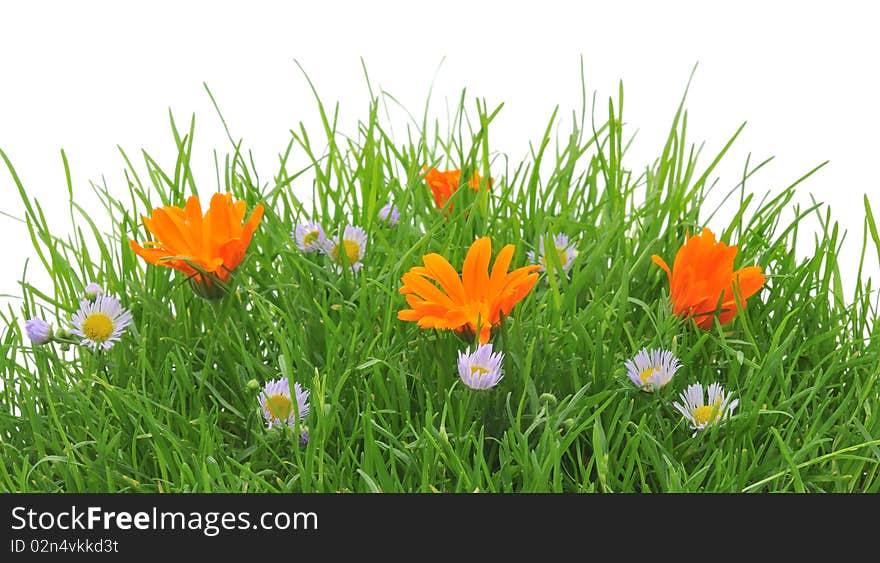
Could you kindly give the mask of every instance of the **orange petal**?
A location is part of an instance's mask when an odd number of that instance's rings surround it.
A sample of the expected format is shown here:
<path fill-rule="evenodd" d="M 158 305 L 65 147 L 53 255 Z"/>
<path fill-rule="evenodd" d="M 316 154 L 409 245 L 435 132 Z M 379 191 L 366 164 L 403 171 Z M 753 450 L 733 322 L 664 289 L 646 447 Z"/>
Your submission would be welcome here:
<path fill-rule="evenodd" d="M 708 315 L 703 315 L 695 318 L 698 327 L 707 330 L 712 328 L 714 318 L 716 318 L 711 314 L 706 314 Z"/>
<path fill-rule="evenodd" d="M 436 280 L 449 297 L 455 302 L 459 304 L 465 303 L 467 299 L 465 291 L 458 273 L 444 257 L 436 253 L 433 253 L 423 256 L 423 261 L 426 267 L 425 270 L 430 273 L 430 277 Z M 416 267 L 409 271 L 415 273 Z"/>
<path fill-rule="evenodd" d="M 243 200 L 238 200 L 229 206 L 230 224 L 232 236 L 238 236 L 246 213 L 246 202 Z M 262 213 L 262 205 L 258 205 L 254 210 L 255 213 L 258 207 Z"/>
<path fill-rule="evenodd" d="M 532 273 L 525 277 L 516 287 L 513 296 L 514 303 L 518 302 L 524 298 L 531 290 L 537 282 L 539 278 L 538 274 Z"/>
<path fill-rule="evenodd" d="M 153 236 L 153 237 L 157 237 L 155 231 L 154 233 L 154 228 L 151 217 L 147 216 L 141 216 L 142 221 L 144 225 L 147 229 Z"/>
<path fill-rule="evenodd" d="M 411 321 L 417 321 L 422 315 L 411 309 L 406 309 L 398 311 L 397 316 L 398 320 Z"/>
<path fill-rule="evenodd" d="M 525 276 L 510 286 L 509 293 L 502 298 L 499 303 L 499 310 L 506 315 L 510 313 L 515 305 L 527 295 L 538 281 L 539 277 L 537 273 L 532 273 Z"/>
<path fill-rule="evenodd" d="M 452 311 L 434 303 L 421 303 L 415 305 L 413 309 L 417 314 L 420 325 L 429 325 L 433 328 L 444 329 L 454 329 L 466 323 L 467 319 L 462 311 Z"/>
<path fill-rule="evenodd" d="M 228 241 L 231 237 L 231 232 L 229 212 L 229 201 L 225 195 L 220 193 L 215 193 L 211 199 L 209 208 L 204 217 L 203 224 L 203 231 L 206 251 L 212 254 L 218 252 L 221 245 Z"/>
<path fill-rule="evenodd" d="M 487 237 L 482 237 L 474 242 L 471 246 L 466 256 L 462 269 L 462 282 L 465 291 L 469 298 L 473 300 L 480 300 L 485 294 L 488 289 L 489 280 L 488 269 L 489 263 L 491 256 L 491 240 Z"/>
<path fill-rule="evenodd" d="M 654 263 L 658 265 L 665 270 L 670 281 L 672 277 L 672 272 L 667 264 L 660 256 L 655 254 L 651 258 Z"/>
<path fill-rule="evenodd" d="M 189 260 L 190 263 L 194 270 L 216 274 L 221 280 L 226 280 L 229 275 L 229 271 L 223 267 L 223 258 L 219 257 L 215 257 L 211 258 L 204 258 Z"/>
<path fill-rule="evenodd" d="M 488 343 L 491 333 L 491 327 L 484 324 L 480 331 L 479 338 L 480 345 Z"/>
<path fill-rule="evenodd" d="M 444 317 L 447 322 L 451 328 L 456 328 L 460 327 L 464 325 L 468 322 L 466 314 L 460 310 L 448 310 Z"/>
<path fill-rule="evenodd" d="M 734 260 L 738 249 L 734 246 L 726 246 L 722 243 L 718 243 L 711 253 L 704 258 L 705 262 L 702 266 L 702 277 L 706 283 L 706 287 L 710 289 L 713 293 L 719 293 L 731 287 Z"/>
<path fill-rule="evenodd" d="M 203 247 L 202 216 L 202 212 L 200 202 L 198 196 L 192 196 L 186 201 L 185 213 L 185 217 L 191 244 L 196 254 L 201 254 Z"/>
<path fill-rule="evenodd" d="M 489 290 L 490 294 L 496 294 L 500 291 L 506 277 L 508 269 L 514 253 L 515 247 L 510 244 L 504 246 L 495 259 L 489 281 Z"/>
<path fill-rule="evenodd" d="M 734 283 L 739 283 L 739 293 L 743 301 L 757 292 L 766 283 L 766 278 L 762 272 L 761 266 L 751 266 L 737 270 L 734 274 Z"/>
<path fill-rule="evenodd" d="M 132 249 L 137 255 L 142 257 L 143 259 L 152 264 L 158 264 L 160 259 L 168 255 L 166 251 L 158 249 L 145 249 L 140 244 L 133 240 L 128 241 Z"/>
<path fill-rule="evenodd" d="M 495 292 L 495 296 L 504 296 L 514 291 L 517 286 L 531 273 L 540 269 L 540 265 L 531 265 L 518 268 L 514 270 L 506 275 L 499 290 Z M 535 279 L 537 279 L 537 275 L 534 275 Z"/>
<path fill-rule="evenodd" d="M 257 205 L 246 224 L 240 230 L 240 238 L 236 238 L 222 245 L 218 251 L 223 260 L 223 264 L 225 268 L 231 271 L 238 267 L 243 260 L 252 238 L 252 236 L 262 217 L 263 213 L 263 205 Z"/>
<path fill-rule="evenodd" d="M 183 226 L 173 214 L 162 208 L 158 208 L 154 210 L 152 217 L 152 231 L 154 235 L 163 245 L 167 249 L 175 254 L 189 256 L 193 255 L 193 250 L 189 240 L 188 234 Z"/>
<path fill-rule="evenodd" d="M 189 276 L 198 272 L 185 261 L 177 259 L 169 259 L 173 255 L 168 253 L 166 250 L 157 248 L 142 248 L 136 241 L 130 241 L 130 245 L 133 251 L 149 263 L 159 266 L 171 267 L 180 271 Z"/>
<path fill-rule="evenodd" d="M 425 300 L 441 304 L 449 308 L 454 308 L 455 304 L 446 294 L 426 279 L 420 276 L 408 272 L 403 275 L 402 279 L 404 283 L 409 289 L 409 291 L 417 294 Z"/>

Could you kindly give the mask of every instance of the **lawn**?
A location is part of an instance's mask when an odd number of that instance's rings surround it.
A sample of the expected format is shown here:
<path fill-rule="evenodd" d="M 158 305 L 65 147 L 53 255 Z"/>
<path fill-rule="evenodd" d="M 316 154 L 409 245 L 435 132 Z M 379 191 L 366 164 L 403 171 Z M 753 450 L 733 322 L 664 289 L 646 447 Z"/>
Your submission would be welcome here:
<path fill-rule="evenodd" d="M 605 102 L 586 95 L 576 115 L 554 115 L 521 163 L 492 150 L 492 123 L 501 109 L 462 96 L 445 121 L 425 110 L 394 136 L 382 118 L 385 99 L 376 97 L 354 131 L 337 131 L 336 110 L 315 99 L 323 130 L 294 129 L 271 179 L 259 178 L 251 159 L 237 142 L 216 158 L 217 177 L 193 177 L 194 122 L 170 121 L 177 160 L 159 163 L 146 153 L 122 153 L 128 186 L 91 184 L 104 207 L 81 208 L 67 172 L 72 236 L 57 236 L 44 217 L 38 193 L 0 151 L 25 207 L 35 263 L 48 271 L 52 285 L 38 288 L 22 276 L 20 299 L 4 313 L 0 353 L 0 491 L 189 492 L 876 492 L 880 487 L 880 343 L 876 331 L 876 295 L 868 279 L 845 291 L 838 259 L 843 233 L 822 203 L 800 208 L 793 199 L 803 180 L 821 178 L 821 165 L 773 193 L 750 192 L 750 180 L 770 161 L 746 162 L 725 202 L 734 210 L 723 223 L 707 199 L 719 189 L 715 171 L 740 131 L 727 140 L 719 154 L 704 155 L 687 137 L 685 102 L 671 111 L 669 136 L 651 163 L 627 163 L 632 126 L 623 124 L 623 87 Z M 864 219 L 852 220 L 862 247 L 860 267 L 879 259 L 877 227 L 866 199 Z M 806 258 L 795 252 L 800 238 L 814 241 Z M 717 382 L 725 394 L 704 399 L 703 390 Z M 303 168 L 291 165 L 294 155 L 311 163 Z"/>

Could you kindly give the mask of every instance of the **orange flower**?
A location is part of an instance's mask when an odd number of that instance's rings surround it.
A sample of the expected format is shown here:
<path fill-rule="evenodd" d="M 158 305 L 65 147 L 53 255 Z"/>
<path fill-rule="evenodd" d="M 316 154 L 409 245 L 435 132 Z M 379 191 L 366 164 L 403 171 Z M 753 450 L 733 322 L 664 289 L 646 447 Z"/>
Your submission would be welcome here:
<path fill-rule="evenodd" d="M 757 292 L 766 281 L 760 266 L 752 266 L 733 271 L 734 259 L 738 251 L 737 246 L 728 246 L 720 241 L 716 242 L 714 234 L 708 229 L 703 229 L 702 234 L 689 237 L 677 253 L 671 270 L 664 260 L 657 255 L 652 255 L 652 260 L 666 271 L 670 281 L 670 299 L 673 305 L 673 312 L 677 315 L 695 318 L 699 327 L 709 329 L 716 314 L 720 323 L 725 324 L 732 320 L 738 310 L 734 287 L 737 287 L 741 303 L 745 307 L 746 299 Z"/>
<path fill-rule="evenodd" d="M 497 255 L 490 275 L 491 242 L 488 236 L 475 241 L 470 248 L 464 261 L 461 276 L 443 256 L 433 253 L 423 256 L 424 267 L 418 266 L 412 268 L 402 276 L 403 285 L 398 292 L 405 295 L 410 308 L 398 312 L 398 319 L 406 321 L 417 321 L 420 328 L 452 329 L 464 336 L 479 334 L 479 341 L 483 344 L 488 342 L 492 327 L 501 323 L 501 315 L 508 315 L 516 304 L 525 297 L 538 280 L 538 265 L 526 266 L 507 272 L 514 253 L 514 245 L 506 245 Z"/>
<path fill-rule="evenodd" d="M 436 168 L 432 168 L 425 173 L 425 179 L 433 194 L 437 207 L 442 209 L 448 200 L 452 195 L 461 185 L 461 169 L 445 171 L 440 171 Z M 479 190 L 481 179 L 477 171 L 475 171 L 469 182 L 469 187 L 475 191 Z M 491 187 L 492 181 L 491 177 L 487 185 Z M 450 205 L 450 212 L 452 209 L 452 205 Z"/>
<path fill-rule="evenodd" d="M 242 261 L 253 234 L 263 215 L 263 205 L 257 205 L 248 220 L 242 225 L 246 210 L 244 200 L 233 202 L 231 194 L 218 194 L 213 194 L 208 211 L 203 216 L 199 196 L 190 196 L 184 208 L 169 206 L 154 209 L 151 217 L 143 216 L 143 223 L 157 241 L 144 243 L 145 249 L 133 240 L 129 241 L 133 251 L 151 264 L 175 268 L 188 276 L 194 288 L 204 297 L 218 297 L 223 294 L 211 283 L 212 278 L 226 283 L 230 274 Z"/>

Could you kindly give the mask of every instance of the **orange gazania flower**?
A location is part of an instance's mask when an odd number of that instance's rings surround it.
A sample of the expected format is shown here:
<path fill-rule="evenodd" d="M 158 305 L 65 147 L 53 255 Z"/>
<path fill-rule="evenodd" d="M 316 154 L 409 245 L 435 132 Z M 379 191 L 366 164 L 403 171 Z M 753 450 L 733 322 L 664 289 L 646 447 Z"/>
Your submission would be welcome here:
<path fill-rule="evenodd" d="M 257 205 L 246 222 L 242 223 L 247 208 L 243 200 L 233 202 L 231 194 L 213 194 L 208 211 L 203 216 L 199 196 L 192 196 L 187 200 L 185 208 L 170 206 L 153 209 L 152 217 L 142 216 L 144 224 L 156 240 L 145 242 L 143 247 L 132 239 L 130 244 L 134 252 L 151 264 L 174 268 L 189 276 L 194 289 L 205 297 L 220 297 L 223 293 L 214 281 L 225 282 L 242 261 L 253 234 L 263 215 L 263 205 Z"/>
<path fill-rule="evenodd" d="M 425 179 L 432 192 L 435 201 L 438 208 L 442 209 L 448 200 L 452 195 L 461 185 L 461 169 L 441 171 L 433 167 L 425 173 Z M 475 171 L 469 182 L 469 187 L 475 191 L 479 190 L 481 178 L 477 171 Z M 492 181 L 491 177 L 487 185 L 491 187 Z M 450 204 L 450 210 L 453 208 Z"/>
<path fill-rule="evenodd" d="M 760 266 L 750 266 L 734 271 L 733 266 L 738 249 L 716 240 L 714 234 L 708 229 L 703 229 L 701 234 L 687 238 L 686 243 L 678 250 L 671 270 L 664 260 L 656 254 L 651 259 L 666 271 L 670 281 L 670 297 L 675 315 L 695 318 L 698 326 L 705 329 L 711 328 L 713 319 L 716 315 L 722 325 L 733 319 L 738 310 L 734 287 L 736 286 L 741 303 L 745 307 L 746 299 L 757 292 L 766 281 Z"/>
<path fill-rule="evenodd" d="M 506 245 L 497 255 L 490 275 L 491 242 L 488 236 L 475 241 L 467 253 L 460 276 L 455 268 L 441 255 L 434 253 L 423 255 L 424 267 L 418 266 L 412 268 L 402 276 L 403 285 L 398 292 L 405 295 L 410 308 L 398 312 L 398 319 L 408 321 L 416 321 L 421 328 L 448 329 L 454 330 L 464 337 L 479 334 L 480 344 L 488 343 L 492 327 L 501 323 L 501 315 L 508 315 L 516 304 L 525 297 L 538 280 L 538 274 L 534 273 L 541 266 L 531 265 L 507 272 L 515 250 L 513 245 Z"/>

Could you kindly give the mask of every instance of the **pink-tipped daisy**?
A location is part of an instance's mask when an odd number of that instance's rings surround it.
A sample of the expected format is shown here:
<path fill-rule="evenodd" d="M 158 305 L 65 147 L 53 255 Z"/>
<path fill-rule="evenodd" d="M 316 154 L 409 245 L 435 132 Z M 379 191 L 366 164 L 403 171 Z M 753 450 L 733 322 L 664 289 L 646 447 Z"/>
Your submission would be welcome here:
<path fill-rule="evenodd" d="M 503 371 L 502 366 L 503 352 L 493 353 L 493 348 L 491 342 L 480 346 L 472 353 L 458 352 L 458 364 L 459 374 L 463 383 L 471 389 L 484 390 L 494 387 L 503 377 Z"/>
<path fill-rule="evenodd" d="M 652 392 L 666 385 L 681 367 L 681 362 L 669 350 L 655 349 L 649 350 L 644 348 L 636 354 L 634 358 L 626 362 L 627 374 L 631 381 L 645 391 Z"/>
<path fill-rule="evenodd" d="M 94 349 L 102 348 L 108 350 L 113 346 L 114 342 L 118 342 L 125 328 L 132 323 L 132 314 L 120 305 L 119 301 L 111 296 L 99 295 L 93 301 L 85 298 L 81 301 L 79 310 L 72 315 L 71 322 L 73 327 L 71 332 L 82 339 L 81 344 L 89 346 Z"/>
<path fill-rule="evenodd" d="M 302 389 L 299 383 L 294 382 L 293 386 L 296 398 L 296 406 L 291 398 L 290 387 L 287 379 L 283 377 L 276 380 L 267 382 L 260 394 L 259 399 L 263 414 L 269 428 L 279 424 L 294 425 L 298 414 L 301 421 L 308 415 L 310 408 L 308 400 L 310 392 Z"/>

